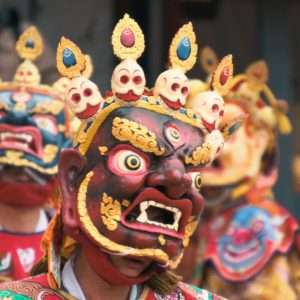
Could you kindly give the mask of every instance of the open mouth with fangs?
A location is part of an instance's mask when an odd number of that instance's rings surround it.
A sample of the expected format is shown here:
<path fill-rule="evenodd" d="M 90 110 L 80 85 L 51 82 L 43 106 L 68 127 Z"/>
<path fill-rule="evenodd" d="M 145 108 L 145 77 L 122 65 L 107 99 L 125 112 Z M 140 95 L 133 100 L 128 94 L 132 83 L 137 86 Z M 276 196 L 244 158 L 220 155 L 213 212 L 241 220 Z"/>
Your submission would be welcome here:
<path fill-rule="evenodd" d="M 185 227 L 192 212 L 192 204 L 191 200 L 186 198 L 173 200 L 154 188 L 147 188 L 135 198 L 133 202 L 126 210 L 123 214 L 121 220 L 121 224 L 131 229 L 152 233 L 161 234 L 179 239 L 183 239 Z"/>
<path fill-rule="evenodd" d="M 26 126 L 20 127 L 4 124 L 0 124 L 0 150 L 16 150 L 28 153 L 33 155 L 39 158 L 42 158 L 42 138 L 40 133 L 37 128 L 30 126 Z"/>

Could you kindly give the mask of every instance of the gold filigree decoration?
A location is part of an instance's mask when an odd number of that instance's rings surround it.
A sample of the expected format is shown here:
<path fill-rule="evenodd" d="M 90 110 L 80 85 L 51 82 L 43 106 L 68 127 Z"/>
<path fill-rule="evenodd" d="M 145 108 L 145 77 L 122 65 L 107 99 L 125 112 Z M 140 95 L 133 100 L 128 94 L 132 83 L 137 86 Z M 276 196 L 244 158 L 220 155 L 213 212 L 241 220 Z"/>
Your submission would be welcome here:
<path fill-rule="evenodd" d="M 181 27 L 177 32 L 174 37 L 171 43 L 169 51 L 169 58 L 171 65 L 172 68 L 179 68 L 183 70 L 185 72 L 191 69 L 194 65 L 196 63 L 198 47 L 196 43 L 196 38 L 194 30 L 193 32 L 193 27 L 191 22 L 189 22 Z M 189 40 L 190 45 L 191 49 L 188 58 L 183 60 L 178 57 L 177 51 L 178 47 L 182 41 L 185 38 Z"/>
<path fill-rule="evenodd" d="M 141 56 L 144 51 L 145 47 L 144 35 L 141 29 L 135 20 L 131 18 L 128 14 L 125 14 L 123 18 L 119 20 L 115 27 L 113 31 L 112 38 L 113 51 L 115 55 L 121 59 L 132 59 L 136 60 Z M 134 37 L 134 42 L 132 46 L 128 47 L 124 46 L 121 41 L 121 37 L 124 30 L 130 30 Z"/>
<path fill-rule="evenodd" d="M 88 79 L 91 78 L 92 75 L 94 70 L 93 62 L 91 56 L 86 54 L 85 56 L 84 54 L 85 60 L 85 68 L 82 72 L 82 75 L 86 78 Z"/>
<path fill-rule="evenodd" d="M 174 261 L 170 259 L 167 253 L 160 249 L 146 248 L 142 249 L 134 248 L 117 243 L 109 239 L 100 233 L 89 216 L 87 208 L 87 203 L 86 198 L 87 188 L 92 177 L 93 177 L 94 173 L 92 172 L 87 173 L 80 185 L 77 198 L 77 208 L 80 221 L 83 227 L 91 238 L 97 243 L 109 251 L 117 253 L 121 253 L 124 255 L 130 255 L 140 257 L 150 257 L 159 261 L 163 263 L 168 263 L 172 269 L 173 268 L 176 267 L 180 261 L 181 256 L 177 257 Z"/>
<path fill-rule="evenodd" d="M 122 202 L 122 206 L 127 207 L 129 207 L 130 203 L 128 200 L 124 199 Z"/>
<path fill-rule="evenodd" d="M 23 157 L 24 153 L 19 151 L 11 150 L 7 150 L 6 153 L 6 155 L 8 159 L 12 159 L 13 161 L 13 159 L 17 160 L 22 157 Z"/>
<path fill-rule="evenodd" d="M 99 146 L 98 149 L 100 153 L 101 156 L 102 154 L 102 156 L 106 154 L 108 150 L 108 147 L 104 146 Z"/>
<path fill-rule="evenodd" d="M 185 159 L 185 163 L 187 164 L 191 164 L 195 166 L 208 164 L 211 160 L 212 154 L 212 147 L 210 143 L 203 143 L 202 145 L 198 147 L 192 152 L 191 156 L 186 156 Z"/>
<path fill-rule="evenodd" d="M 44 155 L 43 160 L 45 163 L 49 163 L 53 161 L 55 158 L 57 154 L 59 149 L 56 145 L 52 144 L 47 144 L 44 148 Z"/>
<path fill-rule="evenodd" d="M 96 116 L 91 126 L 87 130 L 84 122 L 75 138 L 75 144 L 78 143 L 79 145 L 79 150 L 82 155 L 85 155 L 88 150 L 91 143 L 97 131 L 106 119 L 113 111 L 122 107 L 122 103 L 116 102 L 111 103 L 99 113 Z M 182 122 L 201 129 L 203 132 L 207 132 L 207 131 L 200 118 L 195 115 L 196 114 L 191 115 L 191 110 L 186 111 L 189 115 L 174 111 L 164 108 L 162 105 L 150 103 L 144 100 L 139 100 L 134 103 L 134 107 L 138 108 L 142 108 L 147 110 L 172 117 Z M 153 100 L 153 96 L 149 98 Z M 109 102 L 111 102 L 111 98 L 109 98 Z"/>
<path fill-rule="evenodd" d="M 158 240 L 160 245 L 163 246 L 166 244 L 166 240 L 164 236 L 163 235 L 159 235 Z"/>
<path fill-rule="evenodd" d="M 25 30 L 21 35 L 18 40 L 16 44 L 16 49 L 20 57 L 24 59 L 34 60 L 43 53 L 43 43 L 42 38 L 39 32 L 36 27 L 32 26 L 31 26 Z"/>
<path fill-rule="evenodd" d="M 192 236 L 196 229 L 198 224 L 198 221 L 193 219 L 195 218 L 193 217 L 194 216 L 190 217 L 186 226 L 185 229 L 184 237 L 183 242 L 183 246 L 186 247 L 188 246 L 190 241 L 190 237 Z"/>
<path fill-rule="evenodd" d="M 48 100 L 50 101 L 45 101 L 37 104 L 33 110 L 31 111 L 34 113 L 48 114 L 49 113 L 55 115 L 57 115 L 63 111 L 65 106 L 63 102 L 58 100 Z"/>
<path fill-rule="evenodd" d="M 82 53 L 80 49 L 75 43 L 68 39 L 64 37 L 62 37 L 58 45 L 56 56 L 57 68 L 60 74 L 63 76 L 70 78 L 77 76 L 78 76 L 85 70 L 86 62 L 84 54 Z M 74 55 L 75 61 L 74 65 L 66 66 L 64 62 L 63 61 L 64 55 L 64 51 L 69 51 Z"/>
<path fill-rule="evenodd" d="M 232 85 L 233 70 L 232 55 L 226 55 L 221 61 L 212 75 L 211 84 L 212 89 L 218 92 L 222 96 L 226 95 L 229 91 Z"/>
<path fill-rule="evenodd" d="M 57 174 L 57 169 L 58 171 L 57 165 L 53 166 L 54 167 L 46 168 L 42 167 L 35 163 L 24 158 L 18 154 L 12 152 L 18 152 L 16 151 L 8 150 L 7 152 L 6 150 L 6 155 L 2 157 L 0 157 L 0 164 L 4 164 L 13 165 L 19 167 L 29 167 L 43 174 L 47 174 L 52 175 Z"/>
<path fill-rule="evenodd" d="M 111 197 L 110 197 L 105 193 L 103 193 L 101 202 L 100 209 L 101 218 L 103 223 L 109 231 L 113 231 L 117 229 L 119 221 L 120 221 L 121 217 L 121 205 L 119 201 L 115 200 Z"/>
<path fill-rule="evenodd" d="M 166 149 L 160 147 L 156 138 L 155 134 L 148 129 L 144 126 L 136 122 L 128 120 L 129 119 L 123 118 L 115 117 L 113 121 L 112 134 L 115 138 L 123 142 L 129 142 L 129 143 L 145 152 L 149 153 L 153 153 L 158 156 L 163 155 Z"/>

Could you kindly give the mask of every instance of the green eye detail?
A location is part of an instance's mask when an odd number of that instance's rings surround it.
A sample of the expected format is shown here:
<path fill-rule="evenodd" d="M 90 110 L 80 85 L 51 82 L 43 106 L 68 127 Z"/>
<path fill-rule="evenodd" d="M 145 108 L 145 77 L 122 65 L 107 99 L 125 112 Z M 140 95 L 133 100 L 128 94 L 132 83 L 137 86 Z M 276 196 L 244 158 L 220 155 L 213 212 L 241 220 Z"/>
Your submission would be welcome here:
<path fill-rule="evenodd" d="M 135 155 L 131 154 L 127 156 L 126 155 L 124 162 L 125 165 L 128 170 L 134 171 L 138 170 L 141 166 L 141 161 L 139 157 Z"/>
<path fill-rule="evenodd" d="M 202 182 L 202 178 L 200 174 L 197 174 L 194 179 L 194 183 L 196 188 L 199 189 L 201 188 Z"/>

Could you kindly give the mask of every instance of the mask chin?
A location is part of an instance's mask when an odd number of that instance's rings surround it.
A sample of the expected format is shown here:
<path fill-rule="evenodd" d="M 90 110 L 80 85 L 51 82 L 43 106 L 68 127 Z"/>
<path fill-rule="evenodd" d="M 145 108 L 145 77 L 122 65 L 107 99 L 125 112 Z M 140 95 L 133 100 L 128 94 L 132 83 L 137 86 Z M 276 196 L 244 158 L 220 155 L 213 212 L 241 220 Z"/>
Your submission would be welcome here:
<path fill-rule="evenodd" d="M 89 241 L 87 237 L 84 237 L 81 244 L 82 249 L 87 260 L 89 264 L 96 274 L 109 284 L 114 285 L 131 285 L 143 283 L 150 279 L 155 272 L 159 272 L 161 268 L 155 263 L 152 263 L 143 273 L 136 277 L 131 277 L 127 276 L 119 271 L 114 265 L 111 261 L 108 254 L 95 245 Z"/>
<path fill-rule="evenodd" d="M 44 185 L 40 185 L 35 183 L 22 183 L 12 182 L 14 183 L 4 182 L 0 181 L 0 203 L 15 206 L 22 207 L 26 207 L 30 208 L 42 206 L 49 201 L 54 191 L 56 185 L 54 180 L 52 180 Z"/>

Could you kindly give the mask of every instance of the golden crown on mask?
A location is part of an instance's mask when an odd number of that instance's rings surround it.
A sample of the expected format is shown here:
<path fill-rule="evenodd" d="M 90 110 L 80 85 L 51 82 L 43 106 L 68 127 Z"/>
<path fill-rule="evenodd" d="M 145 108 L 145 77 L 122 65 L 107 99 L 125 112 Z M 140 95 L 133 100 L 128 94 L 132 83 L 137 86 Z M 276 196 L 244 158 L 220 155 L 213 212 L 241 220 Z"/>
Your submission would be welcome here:
<path fill-rule="evenodd" d="M 240 104 L 246 111 L 254 125 L 260 127 L 268 128 L 272 131 L 278 131 L 282 134 L 289 134 L 293 128 L 286 114 L 288 110 L 288 106 L 286 101 L 277 99 L 267 84 L 269 77 L 269 72 L 267 64 L 264 60 L 259 60 L 250 64 L 246 69 L 244 73 L 235 75 L 232 80 L 230 88 L 225 101 L 233 101 Z M 208 47 L 204 47 L 200 53 L 199 59 L 202 67 L 208 76 L 208 80 L 210 79 L 219 61 L 217 56 L 212 48 Z M 191 80 L 191 89 L 190 98 L 193 98 L 198 92 L 207 88 L 207 81 Z"/>
<path fill-rule="evenodd" d="M 161 79 L 163 75 L 168 85 L 172 77 L 180 78 L 179 87 L 187 79 L 185 73 L 193 67 L 197 58 L 197 47 L 195 34 L 191 23 L 183 25 L 174 36 L 169 49 L 169 56 L 170 68 L 162 73 L 158 78 L 153 89 L 152 95 L 147 95 L 143 92 L 147 90 L 145 75 L 137 60 L 143 53 L 145 46 L 144 36 L 139 26 L 129 15 L 125 14 L 115 27 L 112 37 L 113 52 L 121 61 L 114 69 L 111 82 L 112 96 L 103 97 L 97 86 L 90 81 L 93 96 L 88 99 L 80 92 L 80 85 L 87 80 L 84 73 L 87 67 L 87 62 L 79 47 L 74 43 L 64 37 L 60 41 L 57 52 L 57 67 L 62 76 L 69 78 L 74 86 L 82 95 L 73 101 L 71 95 L 66 95 L 66 100 L 77 117 L 81 119 L 82 125 L 78 132 L 75 144 L 77 145 L 81 153 L 85 154 L 89 147 L 94 135 L 106 116 L 116 109 L 123 106 L 130 106 L 144 108 L 162 114 L 168 115 L 183 122 L 199 128 L 203 131 L 208 138 L 201 153 L 189 162 L 193 164 L 200 160 L 205 152 L 205 163 L 212 160 L 223 143 L 223 134 L 218 129 L 220 115 L 217 119 L 212 129 L 207 127 L 203 115 L 207 117 L 212 113 L 210 101 L 216 97 L 221 97 L 228 92 L 233 72 L 232 55 L 226 56 L 215 70 L 210 84 L 205 93 L 208 102 L 204 105 L 195 107 L 190 101 L 186 101 L 187 95 L 180 98 L 180 108 L 174 109 L 166 104 L 165 98 L 173 99 L 172 91 L 168 90 Z M 124 89 L 117 75 L 124 67 L 130 71 L 134 69 L 139 73 L 141 85 L 137 87 L 132 87 L 133 91 L 140 96 L 135 101 L 125 101 L 122 97 Z M 190 47 L 189 57 L 181 60 L 178 51 L 179 45 L 184 39 L 188 39 Z M 64 60 L 66 54 L 71 55 L 76 62 L 68 67 Z M 126 31 L 127 35 L 133 34 L 134 39 L 126 39 L 121 35 Z M 90 114 L 87 109 L 97 107 L 96 111 Z"/>

